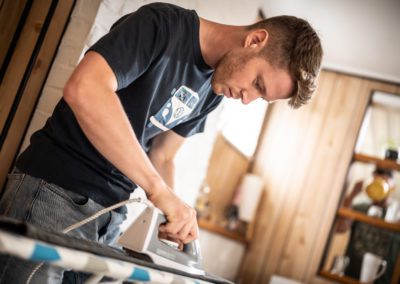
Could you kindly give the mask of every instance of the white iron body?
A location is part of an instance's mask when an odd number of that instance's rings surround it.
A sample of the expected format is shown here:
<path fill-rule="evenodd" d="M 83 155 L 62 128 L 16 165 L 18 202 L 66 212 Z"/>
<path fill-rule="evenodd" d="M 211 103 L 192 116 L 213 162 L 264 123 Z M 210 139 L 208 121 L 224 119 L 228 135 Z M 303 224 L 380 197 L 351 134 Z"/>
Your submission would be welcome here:
<path fill-rule="evenodd" d="M 201 275 L 205 275 L 205 273 L 202 269 L 201 264 L 201 254 L 198 239 L 188 244 L 185 244 L 182 251 L 172 244 L 174 243 L 167 240 L 161 240 L 158 238 L 159 228 L 160 224 L 165 223 L 166 219 L 163 213 L 158 208 L 152 207 L 147 207 L 131 225 L 126 230 L 120 237 L 117 242 L 125 248 L 148 255 L 155 264 L 172 268 L 192 274 Z"/>

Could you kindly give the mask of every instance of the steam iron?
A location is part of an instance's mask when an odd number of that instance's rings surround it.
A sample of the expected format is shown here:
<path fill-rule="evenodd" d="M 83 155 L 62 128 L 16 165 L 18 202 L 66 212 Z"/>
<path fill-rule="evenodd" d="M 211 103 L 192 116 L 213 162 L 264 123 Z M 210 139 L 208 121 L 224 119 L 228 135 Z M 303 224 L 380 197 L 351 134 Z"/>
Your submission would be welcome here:
<path fill-rule="evenodd" d="M 116 242 L 129 251 L 130 250 L 147 255 L 153 263 L 163 266 L 180 270 L 192 274 L 201 275 L 205 275 L 205 271 L 202 270 L 201 261 L 201 255 L 199 241 L 196 240 L 183 246 L 183 250 L 178 249 L 178 244 L 171 241 L 163 239 L 159 239 L 158 235 L 159 231 L 159 226 L 167 221 L 164 214 L 157 207 L 147 207 L 139 216 L 125 231 Z"/>

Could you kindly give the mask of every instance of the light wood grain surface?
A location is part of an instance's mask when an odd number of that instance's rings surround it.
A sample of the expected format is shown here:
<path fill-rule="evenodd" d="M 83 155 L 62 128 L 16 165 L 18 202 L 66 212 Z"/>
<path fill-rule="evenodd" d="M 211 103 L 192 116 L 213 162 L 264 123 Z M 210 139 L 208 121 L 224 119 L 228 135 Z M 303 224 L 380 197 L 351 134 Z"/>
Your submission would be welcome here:
<path fill-rule="evenodd" d="M 326 242 L 336 213 L 348 168 L 352 159 L 353 151 L 358 134 L 372 91 L 377 90 L 392 92 L 398 91 L 399 86 L 392 85 L 328 71 L 321 73 L 318 93 L 310 105 L 298 110 L 292 110 L 284 103 L 279 103 L 270 108 L 270 112 L 253 168 L 254 172 L 263 176 L 266 186 L 266 193 L 256 222 L 254 239 L 243 261 L 239 280 L 243 283 L 268 283 L 271 275 L 276 274 L 299 280 L 305 283 L 331 283 L 317 275 Z"/>

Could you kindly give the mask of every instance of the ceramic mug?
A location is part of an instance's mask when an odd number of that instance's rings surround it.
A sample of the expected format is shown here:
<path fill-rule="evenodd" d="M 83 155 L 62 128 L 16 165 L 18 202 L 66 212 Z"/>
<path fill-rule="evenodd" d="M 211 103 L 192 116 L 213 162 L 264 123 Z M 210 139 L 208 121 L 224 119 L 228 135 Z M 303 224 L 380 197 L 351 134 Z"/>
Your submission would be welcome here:
<path fill-rule="evenodd" d="M 388 263 L 379 256 L 368 252 L 364 254 L 363 258 L 361 271 L 360 278 L 360 282 L 365 283 L 371 283 L 380 277 L 385 273 L 387 265 L 387 264 Z"/>
<path fill-rule="evenodd" d="M 349 257 L 347 256 L 338 255 L 334 257 L 334 258 L 330 272 L 333 274 L 340 276 L 344 276 L 344 272 L 350 261 Z"/>
<path fill-rule="evenodd" d="M 382 218 L 383 213 L 383 209 L 379 206 L 375 205 L 371 205 L 368 210 L 367 213 L 368 216 L 379 218 Z"/>

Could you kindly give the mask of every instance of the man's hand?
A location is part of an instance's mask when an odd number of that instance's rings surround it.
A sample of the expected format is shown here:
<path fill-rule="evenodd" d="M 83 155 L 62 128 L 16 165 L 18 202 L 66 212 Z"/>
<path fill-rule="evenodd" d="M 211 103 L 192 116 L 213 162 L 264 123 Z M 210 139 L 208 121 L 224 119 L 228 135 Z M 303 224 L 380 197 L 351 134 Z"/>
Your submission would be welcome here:
<path fill-rule="evenodd" d="M 195 210 L 191 208 L 176 196 L 172 189 L 174 185 L 174 158 L 178 150 L 181 146 L 185 139 L 171 130 L 169 130 L 158 135 L 154 138 L 148 155 L 152 163 L 167 185 L 162 185 L 161 189 L 149 195 L 149 199 L 160 209 L 163 211 L 167 218 L 168 224 L 160 226 L 160 233 L 168 239 L 173 241 L 179 244 L 180 248 L 182 248 L 183 243 L 188 243 L 198 237 L 198 230 Z"/>
<path fill-rule="evenodd" d="M 157 208 L 158 207 L 166 216 L 167 220 L 167 224 L 160 226 L 160 232 L 167 234 L 168 237 L 181 241 L 186 244 L 198 238 L 198 228 L 196 216 L 196 211 L 185 203 L 168 187 L 150 196 L 149 198 Z"/>

